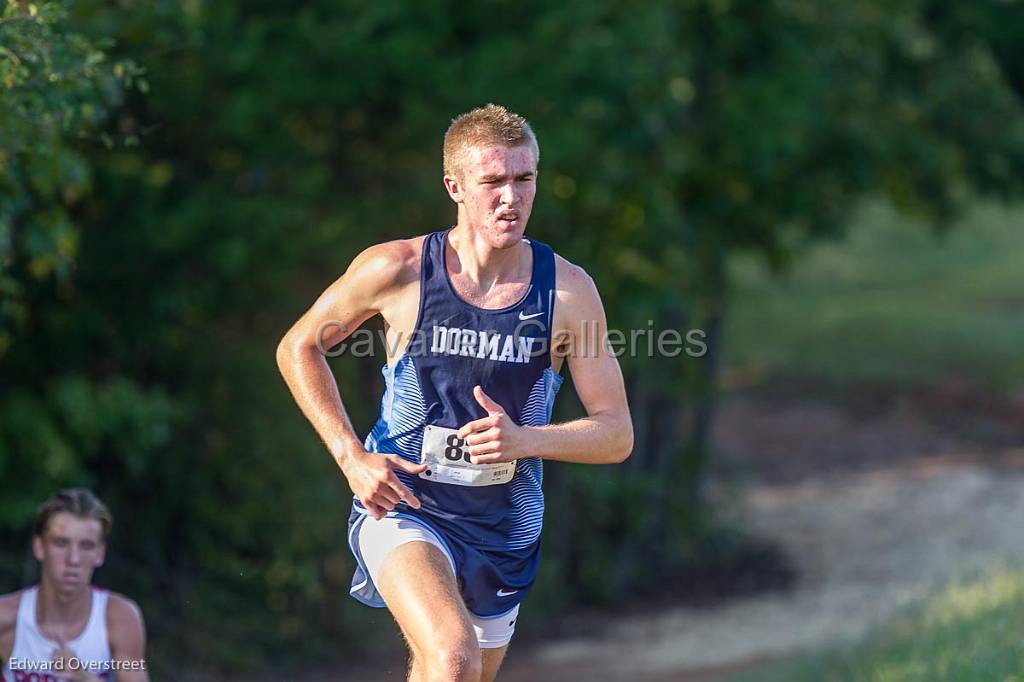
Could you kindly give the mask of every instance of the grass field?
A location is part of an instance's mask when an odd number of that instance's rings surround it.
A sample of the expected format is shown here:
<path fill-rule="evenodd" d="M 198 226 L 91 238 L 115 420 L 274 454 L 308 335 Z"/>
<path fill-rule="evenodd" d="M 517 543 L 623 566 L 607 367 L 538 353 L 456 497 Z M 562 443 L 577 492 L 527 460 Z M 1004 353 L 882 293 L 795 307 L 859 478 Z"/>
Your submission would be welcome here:
<path fill-rule="evenodd" d="M 953 585 L 904 616 L 877 630 L 864 640 L 846 648 L 836 648 L 772 666 L 762 671 L 732 678 L 729 682 L 1024 682 L 1024 570 L 1004 568 L 983 579 Z"/>
<path fill-rule="evenodd" d="M 726 345 L 730 373 L 743 376 L 786 376 L 830 381 L 932 384 L 952 381 L 983 385 L 999 390 L 1020 390 L 1024 381 L 1024 206 L 979 205 L 943 235 L 875 204 L 864 208 L 843 240 L 814 245 L 785 275 L 773 275 L 755 260 L 738 258 L 731 264 L 734 285 L 728 315 Z"/>

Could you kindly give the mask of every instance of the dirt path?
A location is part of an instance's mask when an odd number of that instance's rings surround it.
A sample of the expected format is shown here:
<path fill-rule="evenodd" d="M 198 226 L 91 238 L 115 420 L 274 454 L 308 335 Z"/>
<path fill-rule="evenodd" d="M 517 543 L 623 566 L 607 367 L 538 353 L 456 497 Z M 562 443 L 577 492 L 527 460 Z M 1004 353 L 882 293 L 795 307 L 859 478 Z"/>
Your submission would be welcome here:
<path fill-rule="evenodd" d="M 1024 561 L 1024 471 L 1001 471 L 953 460 L 922 466 L 897 467 L 865 474 L 836 475 L 827 480 L 759 487 L 746 497 L 745 514 L 751 528 L 782 543 L 796 560 L 803 577 L 798 587 L 789 593 L 757 597 L 712 610 L 678 608 L 653 617 L 628 619 L 611 626 L 601 639 L 560 641 L 534 650 L 528 660 L 516 661 L 501 679 L 509 681 L 582 679 L 593 680 L 680 680 L 717 679 L 728 672 L 836 639 L 854 637 L 950 579 L 984 572 L 1004 560 Z"/>
<path fill-rule="evenodd" d="M 986 572 L 1002 562 L 1024 560 L 1024 449 L 1010 446 L 1024 441 L 1024 419 L 1016 419 L 1016 406 L 981 415 L 978 404 L 956 406 L 930 396 L 926 399 L 906 397 L 876 409 L 851 410 L 849 405 L 734 399 L 724 405 L 717 429 L 725 468 L 748 472 L 739 493 L 725 485 L 718 490 L 723 502 L 738 498 L 735 512 L 747 528 L 784 546 L 802 574 L 797 587 L 788 593 L 758 596 L 713 609 L 676 608 L 657 615 L 624 619 L 609 625 L 602 637 L 554 642 L 510 658 L 502 682 L 574 680 L 647 682 L 715 680 L 799 650 L 857 636 L 950 580 Z"/>

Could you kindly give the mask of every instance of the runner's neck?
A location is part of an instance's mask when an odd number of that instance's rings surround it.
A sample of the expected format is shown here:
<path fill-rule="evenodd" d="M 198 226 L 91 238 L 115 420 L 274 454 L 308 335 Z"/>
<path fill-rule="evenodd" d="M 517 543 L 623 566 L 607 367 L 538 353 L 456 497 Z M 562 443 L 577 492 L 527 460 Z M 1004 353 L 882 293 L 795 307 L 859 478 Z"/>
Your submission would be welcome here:
<path fill-rule="evenodd" d="M 65 629 L 83 624 L 88 620 L 92 606 L 92 589 L 90 584 L 69 594 L 63 594 L 43 582 L 39 587 L 36 605 L 36 621 L 38 627 L 50 629 L 59 628 Z"/>
<path fill-rule="evenodd" d="M 448 234 L 447 246 L 451 248 L 451 254 L 446 247 L 446 265 L 452 275 L 475 282 L 480 286 L 481 291 L 487 291 L 496 284 L 519 281 L 529 281 L 531 270 L 528 244 L 521 240 L 513 247 L 505 249 L 495 249 L 488 244 L 485 239 L 468 227 L 457 225 Z"/>

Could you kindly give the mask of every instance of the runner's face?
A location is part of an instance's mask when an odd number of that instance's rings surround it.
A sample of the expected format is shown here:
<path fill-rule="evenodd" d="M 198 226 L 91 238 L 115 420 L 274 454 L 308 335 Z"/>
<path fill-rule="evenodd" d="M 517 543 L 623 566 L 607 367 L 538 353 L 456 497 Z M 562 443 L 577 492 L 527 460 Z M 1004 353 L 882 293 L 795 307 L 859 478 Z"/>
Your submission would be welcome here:
<path fill-rule="evenodd" d="M 461 183 L 457 181 L 448 184 L 453 199 L 463 205 L 470 225 L 495 248 L 505 248 L 516 245 L 523 236 L 531 212 L 536 190 L 537 162 L 530 146 L 505 147 L 499 144 L 470 148 Z"/>
<path fill-rule="evenodd" d="M 80 517 L 66 512 L 60 512 L 50 518 L 42 535 L 33 538 L 33 549 L 35 556 L 42 564 L 43 580 L 47 581 L 61 593 L 69 594 L 84 588 L 90 584 L 93 571 L 103 563 L 105 548 L 102 536 L 102 525 L 98 520 Z"/>

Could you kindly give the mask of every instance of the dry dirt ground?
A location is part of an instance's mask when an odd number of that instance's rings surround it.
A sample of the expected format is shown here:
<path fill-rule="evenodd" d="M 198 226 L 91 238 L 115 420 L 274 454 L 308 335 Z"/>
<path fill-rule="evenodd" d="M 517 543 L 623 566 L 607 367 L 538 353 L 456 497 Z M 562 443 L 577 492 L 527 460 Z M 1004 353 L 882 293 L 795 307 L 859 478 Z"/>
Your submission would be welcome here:
<path fill-rule="evenodd" d="M 990 570 L 1001 563 L 1024 561 L 1024 396 L 1006 399 L 980 395 L 963 387 L 952 386 L 927 392 L 897 394 L 884 389 L 860 391 L 856 396 L 838 394 L 809 400 L 807 387 L 793 387 L 784 395 L 737 394 L 723 401 L 716 427 L 718 469 L 714 493 L 747 529 L 782 546 L 800 573 L 796 585 L 788 591 L 746 597 L 706 608 L 678 607 L 655 613 L 609 619 L 598 633 L 513 649 L 499 679 L 503 682 L 585 681 L 590 682 L 653 682 L 715 680 L 804 649 L 855 637 L 951 580 Z M 344 680 L 374 682 L 403 679 L 398 664 L 388 673 L 347 675 Z"/>

